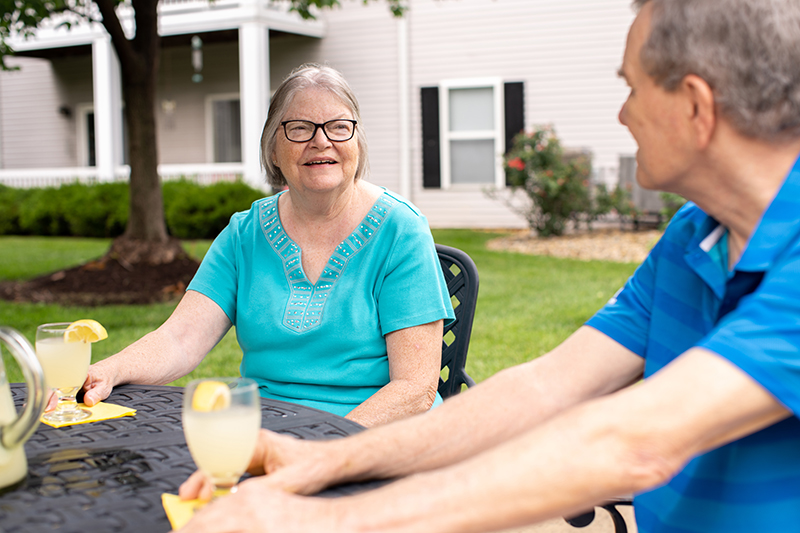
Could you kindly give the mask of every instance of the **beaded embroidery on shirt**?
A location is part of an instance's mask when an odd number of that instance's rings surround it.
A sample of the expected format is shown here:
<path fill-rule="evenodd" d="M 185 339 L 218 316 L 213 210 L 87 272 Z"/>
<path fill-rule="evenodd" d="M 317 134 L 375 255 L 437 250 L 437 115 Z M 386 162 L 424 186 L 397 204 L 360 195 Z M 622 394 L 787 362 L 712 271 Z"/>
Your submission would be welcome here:
<path fill-rule="evenodd" d="M 314 328 L 320 324 L 326 302 L 336 283 L 349 261 L 368 241 L 376 232 L 392 208 L 397 204 L 397 200 L 384 193 L 376 200 L 368 213 L 355 230 L 343 241 L 337 247 L 328 261 L 315 286 L 309 283 L 302 268 L 300 247 L 286 234 L 280 220 L 277 203 L 278 195 L 272 196 L 263 202 L 259 209 L 259 219 L 262 230 L 268 242 L 283 261 L 285 274 L 290 288 L 290 296 L 285 309 L 283 324 L 290 329 L 300 332 Z"/>

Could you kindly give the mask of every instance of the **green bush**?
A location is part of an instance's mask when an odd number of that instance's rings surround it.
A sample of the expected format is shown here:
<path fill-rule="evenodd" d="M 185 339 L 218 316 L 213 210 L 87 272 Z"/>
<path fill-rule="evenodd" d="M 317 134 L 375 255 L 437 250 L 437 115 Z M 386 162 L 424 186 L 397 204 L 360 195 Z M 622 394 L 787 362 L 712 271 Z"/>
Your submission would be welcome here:
<path fill-rule="evenodd" d="M 183 239 L 213 239 L 227 225 L 232 214 L 238 211 L 246 210 L 255 201 L 263 197 L 264 193 L 250 187 L 242 182 L 220 182 L 207 186 L 202 186 L 192 182 L 183 180 L 164 183 L 165 216 L 170 233 L 174 236 Z"/>
<path fill-rule="evenodd" d="M 127 182 L 92 184 L 72 183 L 57 187 L 22 189 L 0 186 L 0 235 L 78 236 L 83 237 L 117 237 L 123 233 L 127 224 L 129 204 L 129 188 Z M 208 186 L 201 186 L 192 182 L 182 180 L 177 182 L 168 182 L 163 185 L 165 216 L 169 233 L 183 239 L 196 239 L 213 238 L 223 229 L 234 212 L 248 209 L 252 202 L 265 194 L 241 182 L 221 182 Z"/>

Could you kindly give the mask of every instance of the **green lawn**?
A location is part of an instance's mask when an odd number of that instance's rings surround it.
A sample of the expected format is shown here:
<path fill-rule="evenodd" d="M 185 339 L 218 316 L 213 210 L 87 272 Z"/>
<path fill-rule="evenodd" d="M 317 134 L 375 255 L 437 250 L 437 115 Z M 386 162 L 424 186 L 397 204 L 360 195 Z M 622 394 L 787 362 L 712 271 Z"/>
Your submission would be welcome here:
<path fill-rule="evenodd" d="M 472 336 L 467 370 L 476 381 L 481 381 L 502 369 L 534 358 L 546 352 L 564 339 L 607 301 L 632 273 L 636 265 L 597 261 L 587 262 L 485 250 L 485 242 L 499 235 L 495 233 L 460 230 L 435 230 L 434 237 L 437 242 L 462 249 L 472 257 L 478 268 L 480 279 L 480 293 Z M 103 324 L 109 332 L 109 339 L 93 345 L 93 360 L 97 361 L 111 355 L 162 323 L 172 311 L 174 304 L 161 304 L 132 306 L 72 307 L 38 304 L 17 304 L 0 300 L 0 324 L 17 328 L 32 342 L 37 324 L 54 321 L 70 321 L 80 318 L 93 318 Z M 79 264 L 102 255 L 110 241 L 103 239 L 16 237 L 0 237 L 0 279 L 23 279 Z M 237 375 L 241 353 L 232 330 L 194 372 L 174 383 L 182 386 L 195 377 L 219 375 Z M 3 357 L 10 382 L 23 380 L 19 370 L 4 349 Z M 199 258 L 207 251 L 210 241 L 185 242 L 188 252 Z"/>

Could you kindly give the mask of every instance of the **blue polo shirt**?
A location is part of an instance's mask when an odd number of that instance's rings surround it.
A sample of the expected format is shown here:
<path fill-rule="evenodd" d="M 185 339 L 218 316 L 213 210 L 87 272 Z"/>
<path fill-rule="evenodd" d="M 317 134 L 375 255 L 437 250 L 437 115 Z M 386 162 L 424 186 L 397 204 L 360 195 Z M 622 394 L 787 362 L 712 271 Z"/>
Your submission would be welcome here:
<path fill-rule="evenodd" d="M 645 359 L 645 378 L 651 376 L 693 346 L 702 347 L 723 356 L 754 379 L 796 415 L 768 428 L 697 457 L 664 486 L 634 497 L 636 520 L 640 533 L 725 533 L 784 532 L 800 530 L 800 386 L 800 165 L 797 161 L 764 214 L 737 264 L 729 271 L 725 262 L 725 228 L 690 202 L 674 217 L 661 240 L 616 297 L 587 322 Z"/>

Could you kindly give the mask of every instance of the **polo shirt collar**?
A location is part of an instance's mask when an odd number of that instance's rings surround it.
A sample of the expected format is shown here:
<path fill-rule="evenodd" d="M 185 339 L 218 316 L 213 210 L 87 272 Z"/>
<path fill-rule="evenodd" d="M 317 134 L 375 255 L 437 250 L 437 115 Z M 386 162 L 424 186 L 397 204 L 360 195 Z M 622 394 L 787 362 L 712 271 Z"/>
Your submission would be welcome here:
<path fill-rule="evenodd" d="M 738 271 L 763 272 L 770 268 L 778 256 L 793 241 L 800 230 L 800 158 L 798 158 L 772 201 L 760 219 L 740 259 L 733 269 Z M 712 235 L 719 232 L 720 223 L 708 215 L 695 229 L 684 256 L 687 263 L 695 272 L 712 290 L 720 298 L 724 297 L 729 276 L 708 254 L 708 250 L 719 240 L 720 234 Z"/>
<path fill-rule="evenodd" d="M 771 267 L 776 259 L 796 237 L 800 229 L 800 158 L 798 158 L 772 201 L 762 216 L 741 257 L 735 268 L 741 271 L 766 271 Z"/>

